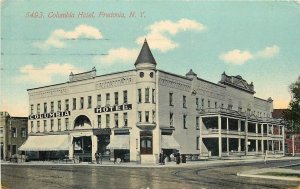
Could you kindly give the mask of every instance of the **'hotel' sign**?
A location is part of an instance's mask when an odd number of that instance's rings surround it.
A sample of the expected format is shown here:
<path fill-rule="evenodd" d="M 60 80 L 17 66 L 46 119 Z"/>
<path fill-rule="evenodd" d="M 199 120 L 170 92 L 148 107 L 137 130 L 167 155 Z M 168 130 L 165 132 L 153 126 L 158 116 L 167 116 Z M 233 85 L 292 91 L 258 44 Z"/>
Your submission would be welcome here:
<path fill-rule="evenodd" d="M 111 112 L 117 111 L 130 110 L 132 109 L 132 104 L 125 104 L 121 105 L 110 106 L 95 108 L 95 113 Z"/>

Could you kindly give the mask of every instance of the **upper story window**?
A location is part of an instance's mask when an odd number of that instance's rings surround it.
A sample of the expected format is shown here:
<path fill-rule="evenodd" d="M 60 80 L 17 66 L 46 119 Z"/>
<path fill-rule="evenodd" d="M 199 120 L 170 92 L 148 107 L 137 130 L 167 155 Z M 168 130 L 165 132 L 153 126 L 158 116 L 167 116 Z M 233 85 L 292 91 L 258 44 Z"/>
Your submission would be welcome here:
<path fill-rule="evenodd" d="M 110 114 L 106 114 L 106 128 L 110 128 Z"/>
<path fill-rule="evenodd" d="M 51 101 L 51 112 L 54 112 L 54 103 L 55 102 Z"/>
<path fill-rule="evenodd" d="M 208 108 L 210 108 L 210 100 L 208 100 Z"/>
<path fill-rule="evenodd" d="M 128 125 L 128 114 L 126 112 L 124 113 L 123 114 L 124 127 L 127 127 Z"/>
<path fill-rule="evenodd" d="M 200 139 L 199 141 L 200 137 L 198 135 L 196 138 L 196 150 L 199 150 L 199 143 Z"/>
<path fill-rule="evenodd" d="M 238 111 L 241 112 L 242 112 L 242 107 L 238 107 Z"/>
<path fill-rule="evenodd" d="M 110 93 L 106 93 L 106 106 L 110 106 Z"/>
<path fill-rule="evenodd" d="M 196 98 L 196 108 L 198 111 L 199 107 L 199 98 Z"/>
<path fill-rule="evenodd" d="M 187 107 L 186 100 L 186 96 L 183 96 L 183 108 L 186 108 Z"/>
<path fill-rule="evenodd" d="M 17 129 L 13 127 L 12 129 L 11 127 L 12 138 L 17 138 Z"/>
<path fill-rule="evenodd" d="M 26 138 L 27 135 L 26 128 L 21 128 L 21 136 L 22 138 Z"/>
<path fill-rule="evenodd" d="M 69 109 L 69 99 L 65 99 L 65 110 L 68 111 Z"/>
<path fill-rule="evenodd" d="M 113 104 L 118 105 L 119 103 L 119 97 L 118 92 L 114 92 L 115 103 Z"/>
<path fill-rule="evenodd" d="M 148 123 L 149 123 L 149 111 L 145 111 L 145 122 Z"/>
<path fill-rule="evenodd" d="M 69 130 L 69 118 L 65 118 L 65 130 Z"/>
<path fill-rule="evenodd" d="M 44 113 L 47 113 L 47 103 L 45 101 L 44 106 Z"/>
<path fill-rule="evenodd" d="M 142 122 L 142 112 L 140 111 L 138 111 L 138 122 Z"/>
<path fill-rule="evenodd" d="M 61 131 L 61 119 L 58 119 L 58 131 Z"/>
<path fill-rule="evenodd" d="M 91 108 L 92 106 L 92 96 L 88 96 L 88 108 Z"/>
<path fill-rule="evenodd" d="M 173 127 L 173 113 L 171 111 L 169 115 L 170 126 Z"/>
<path fill-rule="evenodd" d="M 126 104 L 128 103 L 128 93 L 126 89 L 124 92 L 123 90 L 123 103 Z"/>
<path fill-rule="evenodd" d="M 47 120 L 44 120 L 43 122 L 44 128 L 44 132 L 48 131 L 47 130 Z"/>
<path fill-rule="evenodd" d="M 149 74 L 152 79 L 154 75 L 152 71 L 150 74 Z"/>
<path fill-rule="evenodd" d="M 142 90 L 140 89 L 138 89 L 138 103 L 141 103 L 142 101 Z"/>
<path fill-rule="evenodd" d="M 31 103 L 30 110 L 30 114 L 33 114 L 34 109 L 34 105 L 32 104 Z"/>
<path fill-rule="evenodd" d="M 233 107 L 232 104 L 228 104 L 228 109 L 231 110 L 232 110 Z"/>
<path fill-rule="evenodd" d="M 204 98 L 202 98 L 201 101 L 201 106 L 203 110 L 204 108 L 204 104 L 205 106 L 204 102 Z"/>
<path fill-rule="evenodd" d="M 40 114 L 40 104 L 37 104 L 37 114 Z"/>
<path fill-rule="evenodd" d="M 149 88 L 146 88 L 145 91 L 145 102 L 148 103 L 149 103 Z"/>
<path fill-rule="evenodd" d="M 98 95 L 97 96 L 97 107 L 101 107 L 101 94 L 100 94 Z"/>
<path fill-rule="evenodd" d="M 76 98 L 73 98 L 73 110 L 76 110 Z"/>
<path fill-rule="evenodd" d="M 173 93 L 169 93 L 169 106 L 173 106 Z"/>
<path fill-rule="evenodd" d="M 152 89 L 152 103 L 155 103 L 155 89 Z"/>
<path fill-rule="evenodd" d="M 98 128 L 101 128 L 101 122 L 102 124 L 101 116 L 102 115 L 98 115 Z"/>
<path fill-rule="evenodd" d="M 116 112 L 114 115 L 115 127 L 118 128 L 119 124 L 118 115 Z"/>
<path fill-rule="evenodd" d="M 187 116 L 188 115 L 183 115 L 183 128 L 186 129 L 187 129 L 186 124 L 187 118 L 186 120 Z"/>
<path fill-rule="evenodd" d="M 215 102 L 215 108 L 217 108 L 217 102 Z"/>
<path fill-rule="evenodd" d="M 59 100 L 58 103 L 58 111 L 61 111 L 61 100 Z"/>
<path fill-rule="evenodd" d="M 152 110 L 152 122 L 155 123 L 156 121 L 156 115 L 154 110 Z"/>
<path fill-rule="evenodd" d="M 144 72 L 140 72 L 140 74 L 139 74 L 142 79 L 144 76 Z"/>
<path fill-rule="evenodd" d="M 54 120 L 52 118 L 50 121 L 50 131 L 53 131 L 54 125 Z"/>
<path fill-rule="evenodd" d="M 40 121 L 37 121 L 37 132 L 40 132 Z"/>
<path fill-rule="evenodd" d="M 199 127 L 199 117 L 197 115 L 196 120 L 196 128 L 198 131 Z"/>
<path fill-rule="evenodd" d="M 33 132 L 34 122 L 32 120 L 31 123 L 30 132 Z"/>
<path fill-rule="evenodd" d="M 84 97 L 81 97 L 80 100 L 80 109 L 83 109 L 84 107 Z"/>

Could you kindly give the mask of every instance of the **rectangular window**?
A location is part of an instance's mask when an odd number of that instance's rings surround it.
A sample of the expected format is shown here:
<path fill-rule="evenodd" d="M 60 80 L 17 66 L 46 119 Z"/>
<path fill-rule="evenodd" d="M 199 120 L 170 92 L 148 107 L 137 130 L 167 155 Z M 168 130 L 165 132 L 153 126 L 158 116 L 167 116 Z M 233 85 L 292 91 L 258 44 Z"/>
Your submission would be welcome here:
<path fill-rule="evenodd" d="M 47 113 L 47 103 L 45 101 L 44 106 L 44 113 Z"/>
<path fill-rule="evenodd" d="M 81 97 L 80 100 L 80 109 L 83 109 L 84 107 L 84 97 Z"/>
<path fill-rule="evenodd" d="M 115 127 L 118 128 L 119 124 L 118 118 L 118 114 L 117 113 L 115 114 L 114 115 Z"/>
<path fill-rule="evenodd" d="M 152 103 L 155 103 L 155 89 L 152 89 Z"/>
<path fill-rule="evenodd" d="M 183 108 L 186 108 L 186 96 L 183 96 Z"/>
<path fill-rule="evenodd" d="M 15 128 L 11 128 L 12 138 L 17 138 L 17 129 Z"/>
<path fill-rule="evenodd" d="M 203 110 L 204 108 L 204 98 L 202 98 L 201 101 L 201 106 Z"/>
<path fill-rule="evenodd" d="M 128 103 L 128 93 L 126 89 L 124 92 L 123 90 L 123 103 L 126 104 Z"/>
<path fill-rule="evenodd" d="M 118 105 L 119 103 L 119 101 L 118 92 L 114 92 L 114 95 L 115 105 Z"/>
<path fill-rule="evenodd" d="M 199 108 L 199 98 L 196 98 L 196 110 L 200 109 Z"/>
<path fill-rule="evenodd" d="M 199 150 L 199 141 L 200 137 L 198 135 L 196 138 L 196 150 Z"/>
<path fill-rule="evenodd" d="M 187 115 L 183 115 L 183 128 L 186 129 L 187 129 L 186 124 L 186 119 Z"/>
<path fill-rule="evenodd" d="M 106 96 L 106 106 L 110 106 L 110 93 L 107 93 Z"/>
<path fill-rule="evenodd" d="M 54 103 L 55 102 L 51 101 L 51 113 L 55 112 L 54 111 Z"/>
<path fill-rule="evenodd" d="M 50 121 L 50 125 L 51 129 L 50 127 L 51 130 L 49 131 L 53 131 L 54 125 L 54 120 L 52 118 Z"/>
<path fill-rule="evenodd" d="M 58 119 L 58 131 L 61 131 L 61 119 Z"/>
<path fill-rule="evenodd" d="M 101 123 L 102 119 L 101 121 L 101 115 L 98 115 L 98 128 L 101 128 Z"/>
<path fill-rule="evenodd" d="M 35 122 L 31 121 L 31 127 L 30 132 L 33 132 L 34 123 Z"/>
<path fill-rule="evenodd" d="M 128 114 L 127 113 L 123 113 L 124 127 L 127 127 L 128 125 Z"/>
<path fill-rule="evenodd" d="M 65 130 L 69 130 L 69 118 L 65 118 Z"/>
<path fill-rule="evenodd" d="M 99 95 L 101 94 L 97 95 L 97 107 L 101 107 L 101 95 Z"/>
<path fill-rule="evenodd" d="M 37 121 L 37 132 L 40 132 L 40 121 Z"/>
<path fill-rule="evenodd" d="M 40 104 L 37 104 L 37 114 L 40 114 Z"/>
<path fill-rule="evenodd" d="M 145 102 L 148 103 L 149 103 L 149 88 L 146 88 L 145 91 Z"/>
<path fill-rule="evenodd" d="M 88 108 L 91 108 L 92 106 L 92 96 L 88 96 Z"/>
<path fill-rule="evenodd" d="M 145 111 L 145 122 L 149 123 L 149 111 Z"/>
<path fill-rule="evenodd" d="M 155 123 L 156 121 L 156 115 L 154 110 L 152 110 L 152 122 Z"/>
<path fill-rule="evenodd" d="M 27 133 L 26 132 L 26 128 L 21 128 L 21 136 L 22 138 L 26 138 Z"/>
<path fill-rule="evenodd" d="M 173 93 L 169 93 L 169 106 L 173 106 Z"/>
<path fill-rule="evenodd" d="M 69 99 L 65 99 L 65 110 L 68 111 L 69 109 Z"/>
<path fill-rule="evenodd" d="M 138 89 L 138 103 L 141 103 L 142 101 L 142 93 L 141 89 Z"/>
<path fill-rule="evenodd" d="M 199 130 L 199 117 L 197 115 L 196 120 L 196 129 Z"/>
<path fill-rule="evenodd" d="M 228 109 L 231 110 L 232 110 L 232 107 L 234 107 L 230 104 L 228 104 Z"/>
<path fill-rule="evenodd" d="M 170 117 L 169 115 L 170 120 L 169 118 L 170 124 L 170 126 L 173 127 L 173 114 L 174 113 L 170 112 Z"/>
<path fill-rule="evenodd" d="M 47 120 L 43 120 L 44 132 L 47 132 Z"/>
<path fill-rule="evenodd" d="M 106 114 L 106 128 L 110 128 L 110 114 Z"/>
<path fill-rule="evenodd" d="M 76 98 L 73 98 L 73 110 L 76 110 Z"/>
<path fill-rule="evenodd" d="M 58 103 L 58 111 L 61 111 L 61 100 L 59 100 Z"/>
<path fill-rule="evenodd" d="M 208 100 L 208 108 L 210 108 L 210 100 Z"/>
<path fill-rule="evenodd" d="M 217 102 L 215 102 L 215 107 L 217 110 Z"/>
<path fill-rule="evenodd" d="M 17 154 L 17 146 L 16 145 L 12 145 L 12 154 Z"/>
<path fill-rule="evenodd" d="M 34 114 L 34 105 L 32 104 L 31 103 L 30 114 Z"/>
<path fill-rule="evenodd" d="M 138 113 L 138 122 L 142 122 L 142 112 L 140 110 Z"/>

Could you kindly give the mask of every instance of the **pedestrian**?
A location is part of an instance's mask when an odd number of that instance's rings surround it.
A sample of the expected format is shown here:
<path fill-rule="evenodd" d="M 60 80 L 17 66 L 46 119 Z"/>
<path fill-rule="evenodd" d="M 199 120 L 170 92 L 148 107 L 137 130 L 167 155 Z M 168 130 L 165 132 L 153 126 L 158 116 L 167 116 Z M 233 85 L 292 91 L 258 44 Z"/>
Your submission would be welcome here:
<path fill-rule="evenodd" d="M 179 151 L 176 155 L 176 164 L 180 164 L 181 158 L 180 159 L 180 154 Z"/>
<path fill-rule="evenodd" d="M 162 164 L 163 166 L 164 162 L 164 155 L 162 150 L 161 153 L 159 155 L 159 164 Z"/>
<path fill-rule="evenodd" d="M 99 164 L 99 156 L 98 152 L 95 153 L 96 163 Z"/>

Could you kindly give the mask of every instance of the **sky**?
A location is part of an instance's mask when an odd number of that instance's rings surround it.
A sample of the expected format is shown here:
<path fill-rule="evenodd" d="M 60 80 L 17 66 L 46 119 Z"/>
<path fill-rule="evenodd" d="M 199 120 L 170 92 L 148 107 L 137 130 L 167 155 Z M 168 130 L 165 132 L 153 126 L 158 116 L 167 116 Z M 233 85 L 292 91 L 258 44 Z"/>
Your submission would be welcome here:
<path fill-rule="evenodd" d="M 221 80 L 221 74 L 225 71 L 227 75 L 241 75 L 248 83 L 253 82 L 256 97 L 266 99 L 271 96 L 274 101 L 274 108 L 287 108 L 291 97 L 288 87 L 291 83 L 296 81 L 300 73 L 300 3 L 292 1 L 267 1 L 263 2 L 253 1 L 233 1 L 229 2 L 219 1 L 208 2 L 204 1 L 100 1 L 92 0 L 82 1 L 53 0 L 49 1 L 27 0 L 1 0 L 1 6 L 1 91 L 0 111 L 8 111 L 11 116 L 28 116 L 28 96 L 27 89 L 60 83 L 68 81 L 69 72 L 77 73 L 90 70 L 95 66 L 98 75 L 130 69 L 134 69 L 134 64 L 145 37 L 156 60 L 158 69 L 178 74 L 185 75 L 191 68 L 201 78 L 216 83 Z"/>

